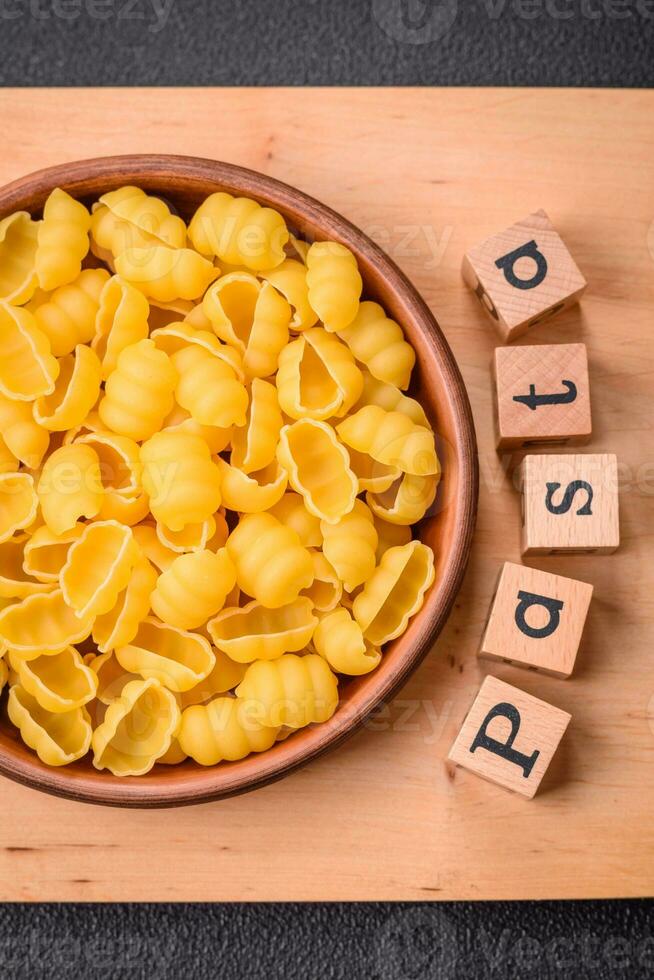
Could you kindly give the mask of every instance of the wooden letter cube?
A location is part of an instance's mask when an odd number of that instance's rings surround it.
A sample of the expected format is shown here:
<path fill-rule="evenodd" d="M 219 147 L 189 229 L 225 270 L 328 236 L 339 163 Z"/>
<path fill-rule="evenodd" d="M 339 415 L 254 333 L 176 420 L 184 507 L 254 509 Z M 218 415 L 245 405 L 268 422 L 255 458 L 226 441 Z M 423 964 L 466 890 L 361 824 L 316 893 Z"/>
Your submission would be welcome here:
<path fill-rule="evenodd" d="M 525 667 L 566 678 L 572 673 L 593 591 L 592 585 L 525 566 L 507 562 L 502 569 L 479 653 L 480 657 Z"/>
<path fill-rule="evenodd" d="M 584 344 L 549 345 L 505 347 L 496 348 L 494 356 L 494 373 L 496 394 L 497 449 L 519 448 L 537 444 L 576 444 L 588 442 L 592 432 L 587 354 Z"/>
<path fill-rule="evenodd" d="M 534 796 L 571 719 L 568 713 L 557 708 L 489 675 L 484 681 L 451 749 L 448 757 L 452 762 L 510 790 L 530 798 Z"/>
<path fill-rule="evenodd" d="M 578 300 L 586 287 L 586 282 L 569 252 L 544 211 L 540 210 L 468 251 L 464 257 L 462 269 L 464 279 L 480 300 L 484 308 L 494 321 L 503 339 L 509 341 Z"/>
<path fill-rule="evenodd" d="M 518 471 L 519 484 L 522 494 L 522 551 L 523 555 L 570 553 L 611 553 L 617 549 L 620 541 L 619 529 L 618 480 L 616 455 L 611 454 L 574 454 L 568 455 L 530 455 L 525 457 Z"/>

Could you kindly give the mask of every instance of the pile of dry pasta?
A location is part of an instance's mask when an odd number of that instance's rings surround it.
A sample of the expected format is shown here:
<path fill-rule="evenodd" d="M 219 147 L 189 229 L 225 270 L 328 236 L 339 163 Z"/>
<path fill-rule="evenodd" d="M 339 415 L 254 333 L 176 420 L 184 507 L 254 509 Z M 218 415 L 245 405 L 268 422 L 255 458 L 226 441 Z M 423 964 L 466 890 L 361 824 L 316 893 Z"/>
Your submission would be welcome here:
<path fill-rule="evenodd" d="M 190 757 L 205 766 L 263 751 L 302 726 L 327 721 L 337 708 L 339 675 L 364 675 L 379 664 L 384 644 L 403 633 L 434 579 L 433 553 L 410 533 L 434 501 L 440 471 L 433 434 L 420 403 L 406 395 L 416 355 L 400 328 L 376 302 L 361 301 L 362 283 L 355 257 L 338 242 L 304 243 L 291 236 L 281 215 L 249 199 L 216 192 L 201 205 L 188 226 L 164 202 L 132 186 L 104 194 L 90 210 L 60 189 L 51 192 L 40 221 L 21 211 L 0 221 L 0 691 L 6 687 L 8 716 L 26 744 L 49 766 L 63 766 L 92 753 L 93 765 L 119 776 L 144 775 L 157 763 L 176 764 Z"/>

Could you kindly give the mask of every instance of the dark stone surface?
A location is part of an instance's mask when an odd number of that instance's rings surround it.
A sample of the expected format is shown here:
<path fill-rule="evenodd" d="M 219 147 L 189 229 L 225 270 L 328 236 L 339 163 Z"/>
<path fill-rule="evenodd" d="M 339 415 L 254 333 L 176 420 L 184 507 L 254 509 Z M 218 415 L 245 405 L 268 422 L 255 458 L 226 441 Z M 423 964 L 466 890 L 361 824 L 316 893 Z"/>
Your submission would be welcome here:
<path fill-rule="evenodd" d="M 322 84 L 648 86 L 654 79 L 654 0 L 426 0 L 269 0 L 0 0 L 0 85 L 225 85 Z M 279 980 L 412 980 L 450 978 L 540 977 L 608 980 L 654 976 L 654 906 L 644 902 L 599 903 L 511 903 L 439 905 L 181 906 L 0 906 L 0 977 L 4 980 L 49 980 L 79 973 L 85 980 L 154 977 L 158 980 L 203 980 L 216 977 Z"/>
<path fill-rule="evenodd" d="M 406 905 L 277 905 L 5 906 L 0 909 L 0 973 L 4 980 L 57 980 L 77 975 L 87 980 L 117 980 L 125 977 L 170 980 L 225 978 L 256 980 L 420 980 L 496 978 L 569 978 L 573 980 L 638 980 L 654 976 L 654 907 L 646 902 L 594 903 L 561 903 Z"/>
<path fill-rule="evenodd" d="M 654 0 L 287 0 L 39 0 L 0 0 L 0 84 L 9 85 L 330 85 L 334 84 L 647 86 L 654 79 Z"/>

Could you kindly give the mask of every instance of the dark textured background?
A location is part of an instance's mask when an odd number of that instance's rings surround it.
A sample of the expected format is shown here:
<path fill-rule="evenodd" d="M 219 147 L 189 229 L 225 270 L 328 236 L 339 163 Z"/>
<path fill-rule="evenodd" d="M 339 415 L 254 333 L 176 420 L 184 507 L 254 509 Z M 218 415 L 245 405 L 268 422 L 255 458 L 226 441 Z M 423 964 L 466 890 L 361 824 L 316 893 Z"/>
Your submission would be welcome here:
<path fill-rule="evenodd" d="M 654 0 L 433 0 L 425 5 L 415 0 L 269 0 L 6 0 L 0 0 L 0 85 L 178 85 L 391 84 L 648 86 L 654 78 Z M 654 906 L 645 902 L 459 904 L 455 905 L 163 906 L 0 906 L 0 980 L 48 980 L 76 973 L 90 980 L 151 977 L 166 980 L 244 977 L 250 980 L 360 980 L 418 980 L 422 978 L 569 977 L 575 980 L 654 977 Z"/>
<path fill-rule="evenodd" d="M 4 963 L 3 980 L 58 980 L 76 973 L 84 980 L 118 980 L 125 977 L 164 980 L 208 980 L 214 978 L 257 980 L 388 980 L 514 978 L 569 978 L 573 980 L 638 980 L 654 976 L 654 937 L 650 906 L 641 901 L 608 905 L 601 903 L 556 903 L 424 905 L 397 905 L 177 906 L 6 906 L 0 910 L 0 964 Z"/>
<path fill-rule="evenodd" d="M 0 0 L 0 85 L 183 85 L 390 84 L 643 86 L 653 83 L 654 0 L 348 0 Z"/>

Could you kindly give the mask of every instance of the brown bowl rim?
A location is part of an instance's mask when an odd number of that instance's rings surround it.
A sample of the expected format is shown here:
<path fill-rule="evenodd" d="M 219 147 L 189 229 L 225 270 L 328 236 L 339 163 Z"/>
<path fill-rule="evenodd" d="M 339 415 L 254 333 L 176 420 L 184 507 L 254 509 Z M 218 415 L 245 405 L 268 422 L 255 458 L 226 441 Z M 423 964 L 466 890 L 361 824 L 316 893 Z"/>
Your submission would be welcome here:
<path fill-rule="evenodd" d="M 446 622 L 460 588 L 470 555 L 477 511 L 479 472 L 475 431 L 471 407 L 457 362 L 434 316 L 414 286 L 387 253 L 342 215 L 301 191 L 265 174 L 241 166 L 203 158 L 164 154 L 132 154 L 75 161 L 41 169 L 0 188 L 0 217 L 20 208 L 27 197 L 36 196 L 43 199 L 55 185 L 81 197 L 96 193 L 109 180 L 133 181 L 147 187 L 148 182 L 175 181 L 177 191 L 185 182 L 202 181 L 236 194 L 251 193 L 261 202 L 280 209 L 286 216 L 295 209 L 301 220 L 311 220 L 350 247 L 359 258 L 363 255 L 410 309 L 414 327 L 424 338 L 438 364 L 449 401 L 456 438 L 453 447 L 458 460 L 457 511 L 448 558 L 437 583 L 433 586 L 419 615 L 425 622 L 422 632 L 397 665 L 374 684 L 353 717 L 346 720 L 340 707 L 330 721 L 314 728 L 294 752 L 294 738 L 278 744 L 275 750 L 238 762 L 200 770 L 181 786 L 171 775 L 149 787 L 147 776 L 137 780 L 121 780 L 97 773 L 98 778 L 70 777 L 64 769 L 47 768 L 35 757 L 19 756 L 0 743 L 0 773 L 18 783 L 59 797 L 101 805 L 138 808 L 171 807 L 210 802 L 257 789 L 300 768 L 353 735 L 380 706 L 390 701 L 425 657 Z"/>

